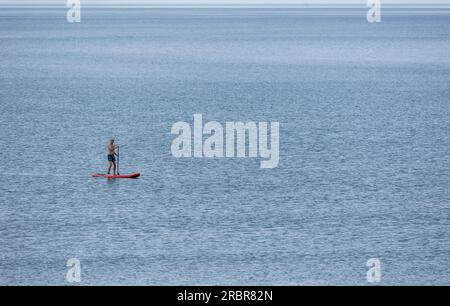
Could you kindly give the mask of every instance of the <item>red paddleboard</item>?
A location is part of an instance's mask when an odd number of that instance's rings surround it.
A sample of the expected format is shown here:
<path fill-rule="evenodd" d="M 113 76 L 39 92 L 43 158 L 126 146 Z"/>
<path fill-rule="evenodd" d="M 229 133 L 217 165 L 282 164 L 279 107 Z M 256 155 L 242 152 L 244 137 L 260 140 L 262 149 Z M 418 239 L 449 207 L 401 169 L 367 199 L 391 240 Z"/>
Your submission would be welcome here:
<path fill-rule="evenodd" d="M 92 174 L 93 177 L 98 177 L 112 179 L 131 179 L 138 178 L 140 175 L 140 173 L 133 173 L 129 174 L 123 174 L 119 175 L 107 174 Z"/>

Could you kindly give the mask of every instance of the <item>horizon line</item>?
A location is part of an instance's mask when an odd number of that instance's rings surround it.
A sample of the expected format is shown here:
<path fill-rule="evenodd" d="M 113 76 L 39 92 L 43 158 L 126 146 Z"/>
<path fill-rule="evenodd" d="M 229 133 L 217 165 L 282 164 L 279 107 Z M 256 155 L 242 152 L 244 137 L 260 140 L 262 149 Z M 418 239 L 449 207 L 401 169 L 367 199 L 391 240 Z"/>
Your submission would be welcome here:
<path fill-rule="evenodd" d="M 309 3 L 295 4 L 290 3 L 266 4 L 262 3 L 260 4 L 254 3 L 256 4 L 130 4 L 82 4 L 83 7 L 104 8 L 147 8 L 169 8 L 198 7 L 196 8 L 203 7 L 207 8 L 210 7 L 297 7 L 320 8 L 325 8 L 354 7 L 367 7 L 365 3 L 358 4 L 354 3 L 342 3 L 338 4 L 334 3 L 307 4 Z M 412 8 L 416 7 L 420 8 L 427 7 L 450 7 L 450 3 L 446 4 L 440 3 L 435 3 L 399 4 L 392 3 L 394 4 L 384 4 L 383 7 L 405 7 Z M 56 4 L 4 4 L 0 3 L 0 7 L 31 7 L 29 8 L 38 7 L 67 7 L 65 3 L 56 5 Z"/>

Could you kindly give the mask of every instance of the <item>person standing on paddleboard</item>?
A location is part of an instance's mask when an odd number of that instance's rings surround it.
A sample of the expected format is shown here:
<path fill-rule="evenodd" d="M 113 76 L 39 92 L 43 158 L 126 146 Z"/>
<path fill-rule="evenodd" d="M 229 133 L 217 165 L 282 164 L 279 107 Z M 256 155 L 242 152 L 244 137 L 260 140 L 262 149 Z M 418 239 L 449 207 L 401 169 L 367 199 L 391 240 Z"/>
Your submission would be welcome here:
<path fill-rule="evenodd" d="M 114 139 L 112 139 L 109 141 L 108 148 L 108 157 L 107 155 L 108 161 L 108 169 L 107 174 L 110 174 L 111 167 L 113 166 L 114 175 L 116 175 L 116 161 L 117 151 L 116 153 L 117 146 L 114 145 Z"/>

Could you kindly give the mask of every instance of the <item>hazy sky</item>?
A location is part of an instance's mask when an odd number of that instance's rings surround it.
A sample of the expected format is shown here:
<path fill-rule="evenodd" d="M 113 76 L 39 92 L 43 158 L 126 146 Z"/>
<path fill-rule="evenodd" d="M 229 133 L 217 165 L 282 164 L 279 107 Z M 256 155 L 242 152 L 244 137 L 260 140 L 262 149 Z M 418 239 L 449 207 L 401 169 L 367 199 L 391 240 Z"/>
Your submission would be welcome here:
<path fill-rule="evenodd" d="M 85 4 L 126 4 L 130 5 L 137 4 L 156 4 L 160 5 L 171 4 L 306 4 L 304 3 L 313 4 L 340 4 L 344 3 L 353 4 L 361 4 L 365 5 L 366 0 L 277 0 L 201 0 L 80 0 L 82 5 Z M 64 5 L 68 0 L 0 0 L 0 4 L 43 4 Z M 437 4 L 450 4 L 450 0 L 381 0 L 382 4 L 428 4 L 432 3 Z"/>

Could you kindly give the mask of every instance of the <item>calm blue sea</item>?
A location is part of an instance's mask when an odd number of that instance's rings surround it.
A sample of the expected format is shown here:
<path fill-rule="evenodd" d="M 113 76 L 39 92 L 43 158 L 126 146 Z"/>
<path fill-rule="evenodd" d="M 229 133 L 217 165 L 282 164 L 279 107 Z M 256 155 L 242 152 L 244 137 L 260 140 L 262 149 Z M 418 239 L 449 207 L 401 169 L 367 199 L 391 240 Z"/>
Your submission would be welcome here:
<path fill-rule="evenodd" d="M 82 8 L 81 24 L 67 23 L 65 7 L 0 8 L 0 284 L 66 284 L 67 260 L 72 257 L 81 260 L 82 284 L 233 285 L 331 284 L 366 284 L 367 259 L 378 258 L 381 262 L 382 284 L 450 284 L 450 9 L 425 7 L 384 9 L 381 23 L 371 24 L 366 21 L 366 7 L 351 8 L 252 7 L 242 8 Z M 193 122 L 193 113 L 202 113 L 205 121 L 280 121 L 280 163 L 276 169 L 260 169 L 259 159 L 175 159 L 171 154 L 171 125 L 178 121 Z M 108 180 L 90 178 L 92 172 L 106 171 L 106 142 L 113 136 L 121 146 L 121 172 L 142 172 L 140 180 Z"/>

